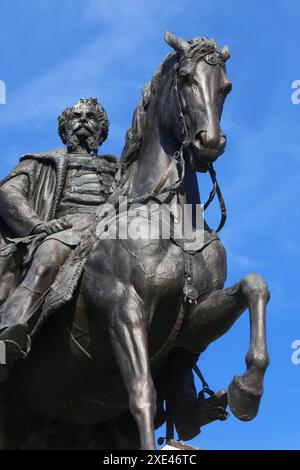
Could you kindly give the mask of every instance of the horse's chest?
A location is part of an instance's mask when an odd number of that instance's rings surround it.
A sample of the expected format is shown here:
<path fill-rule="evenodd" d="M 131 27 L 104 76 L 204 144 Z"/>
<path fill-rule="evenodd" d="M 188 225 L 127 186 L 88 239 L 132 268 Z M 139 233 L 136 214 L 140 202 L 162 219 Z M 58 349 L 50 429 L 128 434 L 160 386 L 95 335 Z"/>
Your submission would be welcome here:
<path fill-rule="evenodd" d="M 164 243 L 150 242 L 144 245 L 135 261 L 133 261 L 133 272 L 135 275 L 135 279 L 146 284 L 148 288 L 166 288 L 171 286 L 176 288 L 182 278 L 182 271 L 184 267 L 182 254 L 181 250 L 169 241 L 167 243 Z"/>

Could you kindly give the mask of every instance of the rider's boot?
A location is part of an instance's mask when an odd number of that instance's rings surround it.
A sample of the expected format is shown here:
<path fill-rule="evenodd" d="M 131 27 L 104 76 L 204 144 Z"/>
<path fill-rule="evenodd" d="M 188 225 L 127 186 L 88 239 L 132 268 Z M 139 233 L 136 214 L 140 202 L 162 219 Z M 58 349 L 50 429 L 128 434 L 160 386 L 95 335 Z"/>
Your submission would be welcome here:
<path fill-rule="evenodd" d="M 30 349 L 30 338 L 28 334 L 28 324 L 18 324 L 13 326 L 5 328 L 0 334 L 0 384 L 4 383 L 7 379 L 15 362 L 19 359 L 26 359 Z"/>
<path fill-rule="evenodd" d="M 2 353 L 0 357 L 0 384 L 6 381 L 15 362 L 20 358 L 25 359 L 30 349 L 30 340 L 28 334 L 28 323 L 34 311 L 34 307 L 41 296 L 40 292 L 35 292 L 25 286 L 21 285 L 16 289 L 1 307 L 0 340 L 0 352 Z"/>
<path fill-rule="evenodd" d="M 192 439 L 198 435 L 201 431 L 199 424 L 198 409 L 198 400 L 196 388 L 194 382 L 194 378 L 192 369 L 188 369 L 185 373 L 181 375 L 180 379 L 174 387 L 173 387 L 168 399 L 169 406 L 171 411 L 177 433 L 180 440 L 186 441 Z"/>

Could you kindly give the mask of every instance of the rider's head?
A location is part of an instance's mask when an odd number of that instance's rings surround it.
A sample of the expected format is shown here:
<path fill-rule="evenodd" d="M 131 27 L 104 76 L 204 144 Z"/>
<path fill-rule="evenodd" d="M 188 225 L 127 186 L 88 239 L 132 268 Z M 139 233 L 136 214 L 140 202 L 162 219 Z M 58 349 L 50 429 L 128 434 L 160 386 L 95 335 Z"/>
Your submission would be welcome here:
<path fill-rule="evenodd" d="M 87 151 L 90 153 L 97 153 L 100 146 L 107 137 L 109 128 L 109 122 L 105 111 L 96 98 L 83 98 L 75 105 L 64 110 L 58 119 L 59 123 L 58 131 L 63 143 L 67 146 L 69 151 Z"/>

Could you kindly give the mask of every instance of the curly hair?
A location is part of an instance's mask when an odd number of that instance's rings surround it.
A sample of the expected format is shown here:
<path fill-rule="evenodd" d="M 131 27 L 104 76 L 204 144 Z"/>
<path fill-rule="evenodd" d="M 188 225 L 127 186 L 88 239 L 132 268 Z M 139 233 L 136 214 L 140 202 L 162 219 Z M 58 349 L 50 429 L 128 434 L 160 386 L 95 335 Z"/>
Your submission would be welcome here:
<path fill-rule="evenodd" d="M 81 104 L 86 104 L 90 106 L 96 114 L 102 124 L 102 129 L 101 140 L 100 145 L 107 139 L 109 130 L 109 121 L 105 110 L 98 101 L 97 98 L 91 98 L 81 98 L 77 104 L 71 107 L 67 107 L 58 118 L 58 132 L 61 139 L 64 144 L 66 144 L 66 129 L 65 131 L 66 122 L 70 119 L 71 115 L 74 110 L 75 106 Z"/>

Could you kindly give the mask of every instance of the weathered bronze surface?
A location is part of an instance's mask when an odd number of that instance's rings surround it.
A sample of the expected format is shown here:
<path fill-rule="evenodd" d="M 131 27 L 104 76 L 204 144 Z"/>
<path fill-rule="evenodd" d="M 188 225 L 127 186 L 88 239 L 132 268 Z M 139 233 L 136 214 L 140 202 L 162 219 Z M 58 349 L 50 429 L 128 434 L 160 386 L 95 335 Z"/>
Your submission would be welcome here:
<path fill-rule="evenodd" d="M 210 199 L 217 193 L 222 209 L 221 228 L 225 221 L 225 207 L 212 164 L 225 151 L 226 139 L 219 126 L 223 105 L 232 85 L 225 74 L 229 48 L 220 49 L 213 40 L 198 37 L 187 42 L 166 32 L 165 40 L 173 49 L 144 88 L 142 99 L 135 111 L 121 158 L 97 155 L 98 149 L 108 133 L 108 120 L 104 110 L 95 99 L 85 99 L 63 112 L 59 119 L 59 133 L 67 148 L 42 154 L 27 154 L 0 186 L 0 256 L 1 340 L 5 343 L 7 364 L 0 366 L 0 439 L 2 448 L 44 449 L 63 448 L 108 449 L 155 449 L 154 428 L 165 422 L 164 400 L 168 401 L 168 417 L 173 420 L 180 438 L 187 440 L 198 435 L 201 426 L 217 419 L 225 419 L 227 399 L 232 413 L 241 420 L 252 420 L 257 414 L 263 390 L 263 379 L 269 360 L 266 343 L 265 316 L 269 293 L 265 280 L 257 274 L 250 274 L 231 287 L 224 289 L 226 274 L 226 253 L 218 235 L 205 224 L 203 229 L 195 227 L 196 218 L 192 215 L 192 225 L 203 237 L 195 246 L 174 236 L 143 239 L 102 236 L 117 219 L 119 232 L 124 233 L 132 223 L 141 228 L 155 201 L 158 217 L 166 205 L 174 220 L 180 219 L 184 206 L 189 203 L 195 210 L 200 201 L 196 171 L 211 174 L 214 186 Z M 203 393 L 197 397 L 192 370 L 201 354 L 209 344 L 224 334 L 248 307 L 250 314 L 251 343 L 246 359 L 247 369 L 243 375 L 234 377 L 226 393 L 212 394 L 206 401 Z M 123 216 L 123 210 L 140 203 L 144 209 Z M 110 202 L 117 215 L 100 208 Z M 127 202 L 120 206 L 120 197 L 127 197 Z"/>

